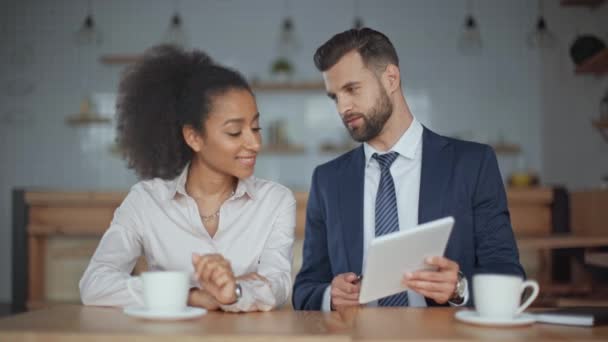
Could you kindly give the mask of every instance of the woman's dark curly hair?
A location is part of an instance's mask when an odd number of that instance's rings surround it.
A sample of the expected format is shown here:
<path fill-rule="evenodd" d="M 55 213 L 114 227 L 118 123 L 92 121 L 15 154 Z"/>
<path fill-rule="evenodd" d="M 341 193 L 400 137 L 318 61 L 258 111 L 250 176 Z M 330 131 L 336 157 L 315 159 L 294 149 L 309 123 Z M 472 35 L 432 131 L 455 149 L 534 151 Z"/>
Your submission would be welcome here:
<path fill-rule="evenodd" d="M 238 72 L 216 64 L 207 54 L 197 50 L 187 51 L 171 45 L 159 45 L 146 51 L 142 60 L 129 67 L 124 73 L 120 82 L 117 104 L 117 142 L 129 167 L 133 169 L 141 179 L 149 179 L 157 177 L 164 179 L 174 179 L 193 157 L 193 152 L 183 139 L 182 128 L 186 125 L 190 125 L 204 134 L 204 124 L 211 110 L 212 98 L 233 89 L 251 90 L 246 80 Z"/>

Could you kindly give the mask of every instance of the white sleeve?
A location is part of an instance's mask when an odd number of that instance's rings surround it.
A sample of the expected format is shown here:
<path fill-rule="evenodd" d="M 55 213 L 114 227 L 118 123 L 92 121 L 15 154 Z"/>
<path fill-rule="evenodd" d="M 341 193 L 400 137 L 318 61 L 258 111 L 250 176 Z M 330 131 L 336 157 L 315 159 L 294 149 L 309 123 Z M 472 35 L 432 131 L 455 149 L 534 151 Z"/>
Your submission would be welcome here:
<path fill-rule="evenodd" d="M 321 311 L 326 312 L 330 312 L 331 310 L 331 285 L 328 285 L 325 290 L 323 296 Z"/>
<path fill-rule="evenodd" d="M 143 249 L 142 244 L 141 227 L 143 223 L 137 214 L 134 204 L 137 203 L 137 193 L 131 190 L 121 205 L 116 210 L 109 229 L 105 232 L 79 283 L 81 299 L 84 305 L 115 306 L 143 305 L 141 280 L 137 277 L 132 277 L 131 273 Z"/>

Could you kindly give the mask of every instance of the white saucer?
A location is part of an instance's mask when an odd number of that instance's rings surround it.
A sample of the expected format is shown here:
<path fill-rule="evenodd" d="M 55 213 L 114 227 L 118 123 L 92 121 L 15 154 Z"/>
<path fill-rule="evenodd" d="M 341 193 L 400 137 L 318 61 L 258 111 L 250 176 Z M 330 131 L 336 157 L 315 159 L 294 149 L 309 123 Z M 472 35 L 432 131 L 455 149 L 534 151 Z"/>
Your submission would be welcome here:
<path fill-rule="evenodd" d="M 481 317 L 476 311 L 472 310 L 461 310 L 455 313 L 455 318 L 458 320 L 467 323 L 499 327 L 506 327 L 521 326 L 533 324 L 536 320 L 535 316 L 529 314 L 523 313 L 514 318 L 510 319 L 500 318 L 493 318 Z"/>
<path fill-rule="evenodd" d="M 196 318 L 201 316 L 207 313 L 206 309 L 194 307 L 187 307 L 183 311 L 173 312 L 167 312 L 154 310 L 150 310 L 146 308 L 142 307 L 128 307 L 124 309 L 124 314 L 134 317 L 147 319 L 166 320 L 179 320 Z"/>

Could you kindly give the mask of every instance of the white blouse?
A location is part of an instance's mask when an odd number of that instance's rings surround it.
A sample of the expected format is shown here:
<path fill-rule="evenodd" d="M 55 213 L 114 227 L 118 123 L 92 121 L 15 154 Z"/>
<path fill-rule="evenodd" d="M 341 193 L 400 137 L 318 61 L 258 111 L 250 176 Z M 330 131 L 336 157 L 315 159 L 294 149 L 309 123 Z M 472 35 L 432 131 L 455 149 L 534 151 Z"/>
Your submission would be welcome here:
<path fill-rule="evenodd" d="M 79 284 L 82 302 L 86 305 L 117 306 L 143 305 L 142 280 L 130 275 L 137 260 L 141 255 L 145 256 L 149 270 L 180 270 L 193 274 L 192 253 L 219 253 L 229 260 L 236 276 L 251 272 L 256 272 L 267 279 L 269 283 L 258 280 L 241 281 L 242 297 L 234 304 L 221 306 L 225 311 L 239 311 L 268 310 L 284 304 L 290 295 L 296 202 L 292 192 L 288 188 L 273 182 L 252 177 L 239 181 L 234 194 L 221 205 L 218 229 L 213 239 L 203 226 L 195 200 L 186 193 L 185 186 L 189 166 L 176 179 L 168 181 L 157 178 L 140 182 L 133 186 L 124 201 L 116 211 L 110 226 L 103 236 Z M 190 287 L 201 287 L 192 275 Z M 127 289 L 127 282 L 130 283 L 133 294 Z"/>

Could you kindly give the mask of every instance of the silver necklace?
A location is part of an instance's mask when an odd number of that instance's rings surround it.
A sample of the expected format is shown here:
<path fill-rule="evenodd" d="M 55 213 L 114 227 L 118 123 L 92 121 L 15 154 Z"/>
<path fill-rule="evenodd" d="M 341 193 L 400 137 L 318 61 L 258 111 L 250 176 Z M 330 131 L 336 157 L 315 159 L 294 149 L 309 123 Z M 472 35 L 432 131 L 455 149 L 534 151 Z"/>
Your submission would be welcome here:
<path fill-rule="evenodd" d="M 219 211 L 219 208 L 216 212 L 210 215 L 204 216 L 206 215 L 200 215 L 201 218 L 203 222 L 206 222 L 214 220 L 218 218 L 219 218 L 220 209 Z"/>
<path fill-rule="evenodd" d="M 203 222 L 206 222 L 218 219 L 219 217 L 221 205 L 220 206 L 215 213 L 208 215 L 200 215 L 201 218 Z M 236 191 L 232 191 L 230 196 L 227 198 L 234 196 L 235 192 Z"/>

